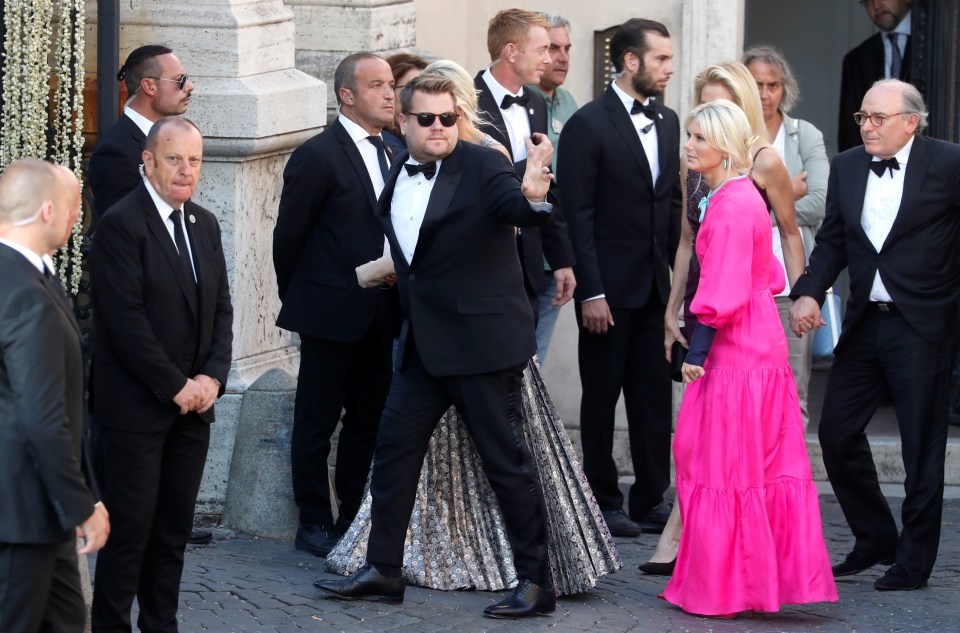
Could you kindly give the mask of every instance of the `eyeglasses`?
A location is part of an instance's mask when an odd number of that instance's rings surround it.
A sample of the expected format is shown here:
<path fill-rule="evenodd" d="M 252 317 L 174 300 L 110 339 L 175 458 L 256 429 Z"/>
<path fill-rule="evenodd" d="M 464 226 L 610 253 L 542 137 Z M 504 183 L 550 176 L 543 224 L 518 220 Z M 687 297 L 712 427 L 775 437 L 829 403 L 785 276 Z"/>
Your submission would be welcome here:
<path fill-rule="evenodd" d="M 167 81 L 177 83 L 179 90 L 183 90 L 185 85 L 189 80 L 189 76 L 185 74 L 176 79 L 170 79 L 159 77 L 147 77 L 159 81 Z"/>
<path fill-rule="evenodd" d="M 415 117 L 418 123 L 422 127 L 428 127 L 432 126 L 436 118 L 439 118 L 441 125 L 448 128 L 455 125 L 460 116 L 457 112 L 449 112 L 438 114 L 426 112 L 420 113 L 408 113 L 405 115 Z"/>
<path fill-rule="evenodd" d="M 857 112 L 852 115 L 858 126 L 862 126 L 868 119 L 874 127 L 881 127 L 887 119 L 894 116 L 908 114 L 915 114 L 912 112 L 904 112 L 892 113 L 888 115 L 884 114 L 869 114 L 865 112 Z"/>

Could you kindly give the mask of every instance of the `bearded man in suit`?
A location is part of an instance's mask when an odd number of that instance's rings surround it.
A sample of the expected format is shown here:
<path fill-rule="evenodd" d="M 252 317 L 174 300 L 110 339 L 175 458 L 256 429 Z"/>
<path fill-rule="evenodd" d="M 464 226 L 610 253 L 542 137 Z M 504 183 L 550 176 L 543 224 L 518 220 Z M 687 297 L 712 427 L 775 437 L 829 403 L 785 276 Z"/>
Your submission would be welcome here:
<path fill-rule="evenodd" d="M 819 307 L 827 290 L 844 267 L 850 270 L 850 295 L 824 398 L 819 433 L 827 475 L 855 538 L 853 550 L 833 570 L 835 577 L 856 574 L 877 564 L 892 565 L 874 585 L 877 590 L 910 590 L 926 586 L 937 556 L 941 526 L 949 390 L 960 293 L 960 146 L 921 136 L 928 114 L 921 94 L 912 85 L 894 79 L 878 81 L 865 95 L 860 110 L 854 116 L 864 144 L 835 156 L 831 165 L 825 216 L 808 268 L 792 289 L 791 323 L 797 335 L 805 335 L 821 324 Z M 887 393 L 891 396 L 898 420 L 906 479 L 900 533 L 880 487 L 864 429 Z"/>
<path fill-rule="evenodd" d="M 371 526 L 366 565 L 344 581 L 319 581 L 314 585 L 341 598 L 368 598 L 402 602 L 405 586 L 401 575 L 404 541 L 423 461 L 433 430 L 448 407 L 455 404 L 473 438 L 501 508 L 520 580 L 511 595 L 483 612 L 489 617 L 522 618 L 555 611 L 556 596 L 547 565 L 543 504 L 522 433 L 521 382 L 523 366 L 536 350 L 534 323 L 515 249 L 514 226 L 531 226 L 546 220 L 552 206 L 544 201 L 552 178 L 546 163 L 552 148 L 545 136 L 537 147 L 527 140 L 528 159 L 523 184 L 496 150 L 458 141 L 455 89 L 448 79 L 423 75 L 409 82 L 401 93 L 402 125 L 410 153 L 405 163 L 395 163 L 376 211 L 390 241 L 404 319 L 399 339 L 396 369 L 378 433 L 371 484 Z"/>
<path fill-rule="evenodd" d="M 95 502 L 92 481 L 83 473 L 84 366 L 80 330 L 69 302 L 56 278 L 49 254 L 65 245 L 77 220 L 81 203 L 80 186 L 73 172 L 36 159 L 22 159 L 9 164 L 0 177 L 0 433 L 0 539 L 0 630 L 11 633 L 47 630 L 81 632 L 85 625 L 85 610 L 76 555 L 93 553 L 103 546 L 109 534 L 109 519 L 103 503 Z M 75 532 L 86 538 L 86 544 L 77 551 Z"/>
<path fill-rule="evenodd" d="M 96 471 L 105 502 L 114 509 L 114 536 L 98 557 L 94 586 L 93 629 L 98 633 L 131 630 L 130 611 L 135 596 L 140 608 L 138 624 L 141 631 L 174 631 L 185 547 L 191 531 L 194 508 L 207 454 L 215 400 L 222 394 L 231 362 L 233 316 L 219 224 L 213 214 L 191 201 L 200 176 L 203 138 L 194 124 L 186 118 L 170 117 L 158 120 L 149 132 L 142 158 L 146 175 L 140 185 L 102 216 L 89 258 L 96 318 L 92 386 Z"/>

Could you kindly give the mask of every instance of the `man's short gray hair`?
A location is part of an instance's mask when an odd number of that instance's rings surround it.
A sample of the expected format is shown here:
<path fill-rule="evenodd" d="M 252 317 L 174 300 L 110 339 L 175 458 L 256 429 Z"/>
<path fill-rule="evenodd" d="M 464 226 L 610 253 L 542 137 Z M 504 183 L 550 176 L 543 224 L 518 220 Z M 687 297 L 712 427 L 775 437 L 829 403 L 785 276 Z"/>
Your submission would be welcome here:
<path fill-rule="evenodd" d="M 558 14 L 553 14 L 545 12 L 538 12 L 549 24 L 551 28 L 564 28 L 570 31 L 570 22 L 562 16 Z"/>
<path fill-rule="evenodd" d="M 875 82 L 872 87 L 887 86 L 897 87 L 901 93 L 903 101 L 902 110 L 902 116 L 907 116 L 910 114 L 918 114 L 919 120 L 916 130 L 917 134 L 922 133 L 927 126 L 929 114 L 923 97 L 919 90 L 912 84 L 896 79 L 883 79 Z"/>

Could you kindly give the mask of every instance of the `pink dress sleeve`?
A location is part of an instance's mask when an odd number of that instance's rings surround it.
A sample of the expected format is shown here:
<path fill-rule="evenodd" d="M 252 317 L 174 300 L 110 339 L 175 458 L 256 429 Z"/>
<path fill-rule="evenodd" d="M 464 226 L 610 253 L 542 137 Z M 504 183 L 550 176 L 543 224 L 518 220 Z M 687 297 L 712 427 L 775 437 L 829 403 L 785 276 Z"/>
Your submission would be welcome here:
<path fill-rule="evenodd" d="M 690 309 L 700 322 L 717 330 L 738 319 L 741 311 L 747 303 L 752 289 L 752 262 L 754 247 L 753 224 L 738 211 L 739 196 L 721 195 L 727 192 L 719 192 L 710 203 L 705 220 L 698 234 L 697 247 L 701 268 L 699 284 Z"/>

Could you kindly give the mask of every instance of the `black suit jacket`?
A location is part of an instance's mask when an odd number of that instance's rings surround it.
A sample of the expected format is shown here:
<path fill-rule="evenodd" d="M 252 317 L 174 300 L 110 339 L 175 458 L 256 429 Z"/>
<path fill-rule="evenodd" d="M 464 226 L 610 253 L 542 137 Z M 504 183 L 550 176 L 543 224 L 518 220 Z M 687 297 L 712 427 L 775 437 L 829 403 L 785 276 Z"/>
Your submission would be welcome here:
<path fill-rule="evenodd" d="M 233 315 L 219 225 L 214 215 L 191 201 L 184 204 L 185 223 L 199 282 L 199 292 L 189 285 L 171 236 L 143 182 L 104 215 L 93 239 L 89 262 L 95 315 L 95 346 L 92 381 L 92 397 L 97 426 L 155 434 L 170 429 L 180 412 L 172 399 L 193 376 L 204 374 L 226 383 L 231 360 Z M 213 407 L 200 417 L 211 423 L 214 419 Z"/>
<path fill-rule="evenodd" d="M 579 302 L 605 293 L 609 305 L 614 308 L 631 309 L 643 307 L 654 292 L 666 304 L 670 289 L 670 268 L 679 240 L 682 197 L 679 178 L 679 125 L 677 115 L 671 110 L 654 101 L 659 115 L 654 123 L 657 131 L 660 175 L 655 187 L 641 142 L 628 114 L 616 93 L 609 86 L 605 93 L 576 112 L 565 124 L 560 138 L 566 150 L 559 156 L 558 177 L 563 184 L 563 197 L 576 259 L 577 288 L 574 295 Z"/>
<path fill-rule="evenodd" d="M 83 450 L 84 368 L 80 330 L 65 296 L 55 283 L 47 279 L 20 253 L 0 243 L 0 509 L 0 543 L 55 543 L 74 539 L 73 530 L 92 514 L 94 501 L 82 470 Z"/>
<path fill-rule="evenodd" d="M 544 256 L 553 270 L 573 266 L 575 260 L 562 208 L 562 201 L 557 188 L 551 187 L 554 209 L 546 223 L 536 229 L 530 229 L 520 232 L 526 279 L 532 290 L 539 294 L 545 289 L 546 285 L 542 272 Z M 478 91 L 478 105 L 488 123 L 479 126 L 480 130 L 488 134 L 503 145 L 512 156 L 512 147 L 499 104 L 495 102 L 480 71 L 475 78 L 475 86 Z M 543 97 L 531 90 L 525 89 L 524 94 L 530 96 L 527 109 L 531 132 L 547 133 L 547 108 Z M 522 178 L 526 168 L 526 159 L 514 162 L 517 175 Z"/>
<path fill-rule="evenodd" d="M 790 297 L 810 296 L 822 303 L 826 292 L 844 266 L 849 268 L 850 294 L 838 349 L 863 315 L 875 275 L 878 270 L 885 287 L 908 323 L 926 340 L 948 342 L 955 337 L 960 296 L 960 145 L 917 136 L 905 168 L 903 195 L 896 219 L 878 254 L 861 226 L 862 210 L 871 157 L 861 145 L 834 157 L 831 166 L 824 223 L 818 232 L 808 268 L 793 287 Z"/>
<path fill-rule="evenodd" d="M 394 164 L 376 213 L 390 240 L 404 318 L 397 363 L 402 368 L 409 338 L 412 334 L 424 367 L 433 376 L 464 376 L 498 371 L 524 363 L 537 351 L 532 311 L 526 295 L 514 235 L 514 226 L 530 227 L 547 220 L 549 213 L 534 211 L 522 193 L 517 176 L 498 151 L 459 141 L 453 152 L 441 162 L 429 200 L 412 261 L 408 263 L 397 240 L 391 217 L 392 197 L 405 154 Z"/>
<path fill-rule="evenodd" d="M 90 158 L 88 166 L 88 175 L 94 198 L 94 224 L 98 221 L 108 209 L 122 199 L 139 185 L 142 179 L 139 172 L 146 136 L 129 116 L 121 115 L 116 123 L 98 135 L 97 144 Z"/>
<path fill-rule="evenodd" d="M 375 216 L 376 198 L 371 180 L 361 155 L 347 131 L 338 120 L 325 131 L 307 141 L 291 155 L 284 172 L 284 181 L 273 239 L 273 259 L 282 306 L 277 321 L 278 327 L 321 339 L 340 342 L 354 342 L 360 339 L 372 324 L 382 290 L 376 288 L 364 289 L 358 283 L 355 268 L 383 256 L 384 232 Z"/>
<path fill-rule="evenodd" d="M 882 38 L 886 36 L 884 32 L 875 34 L 845 55 L 842 66 L 840 108 L 838 119 L 838 151 L 843 151 L 862 144 L 859 128 L 853 119 L 853 114 L 861 109 L 863 97 L 875 81 L 883 79 L 885 75 L 883 42 Z M 912 35 L 908 38 L 901 67 L 900 80 L 911 82 Z"/>

